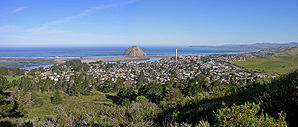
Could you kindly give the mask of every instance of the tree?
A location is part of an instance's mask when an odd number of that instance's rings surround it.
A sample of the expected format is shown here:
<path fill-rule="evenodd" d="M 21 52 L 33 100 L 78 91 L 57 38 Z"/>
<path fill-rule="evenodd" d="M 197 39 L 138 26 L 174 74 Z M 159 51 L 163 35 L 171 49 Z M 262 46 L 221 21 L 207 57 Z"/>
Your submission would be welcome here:
<path fill-rule="evenodd" d="M 137 101 L 135 102 L 143 103 L 144 102 L 148 102 L 148 99 L 144 96 L 137 96 L 135 100 Z"/>
<path fill-rule="evenodd" d="M 10 86 L 8 81 L 5 77 L 1 76 L 0 77 L 0 118 L 5 117 L 14 117 L 23 116 L 23 113 L 18 111 L 23 111 L 21 106 L 14 100 L 10 101 L 6 99 L 6 98 L 10 96 L 10 95 L 11 94 L 4 91 L 10 87 L 8 86 Z"/>
<path fill-rule="evenodd" d="M 165 91 L 164 94 L 165 92 L 164 99 L 164 100 L 169 101 L 176 101 L 182 98 L 183 98 L 183 96 L 181 92 L 178 88 L 170 87 L 165 87 Z"/>
<path fill-rule="evenodd" d="M 117 94 L 117 95 L 119 99 L 119 101 L 120 103 L 127 98 L 127 99 L 131 100 L 130 101 L 135 99 L 136 95 L 136 94 L 132 87 L 128 88 L 124 88 L 120 89 L 118 93 Z"/>
<path fill-rule="evenodd" d="M 32 106 L 37 107 L 41 107 L 43 104 L 43 99 L 42 98 L 38 98 L 40 97 L 34 92 L 32 92 L 31 99 L 33 103 Z"/>
<path fill-rule="evenodd" d="M 67 61 L 66 60 L 65 65 L 70 66 L 78 66 L 82 64 L 81 60 L 79 59 L 74 59 L 72 60 Z"/>
<path fill-rule="evenodd" d="M 67 94 L 71 96 L 77 96 L 79 92 L 78 91 L 77 84 L 74 84 L 67 90 Z"/>
<path fill-rule="evenodd" d="M 137 89 L 141 88 L 143 86 L 145 78 L 144 76 L 144 72 L 142 70 L 138 78 L 137 83 Z"/>
<path fill-rule="evenodd" d="M 105 81 L 103 85 L 98 86 L 98 90 L 102 92 L 106 93 L 114 91 L 115 85 L 114 87 L 114 82 L 110 79 L 109 79 Z"/>
<path fill-rule="evenodd" d="M 175 69 L 170 69 L 169 72 L 172 78 L 175 77 L 173 78 L 177 77 L 177 74 Z"/>
<path fill-rule="evenodd" d="M 80 71 L 85 71 L 85 72 L 89 70 L 90 68 L 90 66 L 88 64 L 84 63 L 82 64 L 78 67 L 79 72 Z"/>
<path fill-rule="evenodd" d="M 2 91 L 5 90 L 9 87 L 9 84 L 7 83 L 9 83 L 7 79 L 5 77 L 1 76 L 0 77 L 0 92 L 4 92 Z"/>
<path fill-rule="evenodd" d="M 0 74 L 3 75 L 7 75 L 8 73 L 8 68 L 2 67 L 0 67 Z"/>
<path fill-rule="evenodd" d="M 151 102 L 155 102 L 157 103 L 162 100 L 163 96 L 163 86 L 155 81 L 151 83 L 142 87 L 139 91 L 139 95 L 142 95 L 149 99 Z"/>
<path fill-rule="evenodd" d="M 123 88 L 124 86 L 125 88 L 125 83 L 124 85 L 125 80 L 120 78 L 119 77 L 116 81 L 116 83 L 114 85 L 114 91 L 117 91 Z"/>
<path fill-rule="evenodd" d="M 56 90 L 54 94 L 51 98 L 51 103 L 54 104 L 61 104 L 62 103 L 62 99 L 60 95 L 58 90 Z"/>
<path fill-rule="evenodd" d="M 89 81 L 88 80 L 84 80 L 84 81 L 81 85 L 80 93 L 83 95 L 90 95 L 91 91 L 91 87 L 89 85 Z"/>
<path fill-rule="evenodd" d="M 129 107 L 130 105 L 130 100 L 127 98 L 125 98 L 121 103 L 121 105 L 125 107 Z"/>

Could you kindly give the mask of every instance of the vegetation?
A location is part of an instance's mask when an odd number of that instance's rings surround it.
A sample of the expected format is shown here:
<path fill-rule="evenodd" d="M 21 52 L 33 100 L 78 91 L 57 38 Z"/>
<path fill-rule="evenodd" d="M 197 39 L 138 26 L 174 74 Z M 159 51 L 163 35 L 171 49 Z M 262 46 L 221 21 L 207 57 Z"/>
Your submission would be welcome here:
<path fill-rule="evenodd" d="M 274 56 L 279 57 L 298 57 L 298 47 L 286 47 L 282 48 L 278 48 L 273 50 L 273 52 L 277 52 L 274 54 Z"/>
<path fill-rule="evenodd" d="M 70 66 L 72 66 L 75 70 L 80 71 L 88 71 L 89 69 L 89 65 L 85 63 L 82 63 L 80 59 L 72 59 L 74 60 L 69 60 L 65 62 L 65 65 Z"/>
<path fill-rule="evenodd" d="M 11 65 L 11 63 L 0 63 L 0 65 Z"/>
<path fill-rule="evenodd" d="M 7 80 L 5 77 L 1 76 L 0 77 L 0 118 L 11 117 L 19 117 L 24 116 L 25 111 L 21 109 L 23 108 L 19 106 L 21 105 L 15 100 L 7 99 L 10 95 L 11 94 L 4 91 L 9 88 L 11 84 Z"/>
<path fill-rule="evenodd" d="M 226 107 L 217 111 L 215 114 L 216 120 L 217 120 L 217 124 L 215 125 L 222 126 L 227 126 L 231 127 L 236 126 L 243 126 L 260 127 L 277 126 L 282 127 L 287 126 L 286 118 L 284 113 L 278 113 L 278 118 L 276 119 L 267 115 L 262 112 L 260 112 L 260 107 L 258 104 L 252 103 L 246 103 L 243 105 L 237 106 L 235 105 L 230 108 Z"/>
<path fill-rule="evenodd" d="M 75 71 L 73 75 L 67 78 L 56 81 L 49 78 L 42 78 L 36 75 L 32 72 L 43 71 L 42 68 L 30 71 L 31 76 L 23 76 L 10 82 L 5 76 L 0 76 L 0 125 L 7 126 L 25 126 L 29 125 L 40 126 L 292 126 L 297 125 L 296 121 L 297 115 L 298 70 L 280 76 L 274 79 L 252 81 L 248 84 L 235 84 L 232 80 L 230 84 L 223 84 L 217 80 L 208 81 L 206 75 L 201 75 L 194 78 L 182 79 L 171 79 L 164 84 L 162 84 L 157 81 L 150 81 L 144 78 L 144 74 L 141 73 L 135 77 L 135 82 L 128 80 L 120 79 L 106 79 L 102 81 L 87 74 L 84 68 L 90 66 L 75 60 L 67 63 Z M 54 66 L 49 69 L 58 74 L 62 74 L 63 66 Z M 176 71 L 172 69 L 173 77 Z"/>
<path fill-rule="evenodd" d="M 52 98 L 51 96 L 51 103 L 54 104 L 61 104 L 62 103 L 62 99 L 60 95 L 59 96 L 59 92 L 57 89 L 55 93 L 53 96 Z"/>
<path fill-rule="evenodd" d="M 232 63 L 250 70 L 256 70 L 260 72 L 271 73 L 285 74 L 294 70 L 298 68 L 298 57 L 291 58 L 273 57 L 267 57 L 265 58 L 246 58 L 246 60 L 244 61 L 234 61 L 230 63 Z"/>
<path fill-rule="evenodd" d="M 0 74 L 3 75 L 8 75 L 12 76 L 17 75 L 23 75 L 25 70 L 17 68 L 10 68 L 0 67 Z"/>
<path fill-rule="evenodd" d="M 298 70 L 288 75 L 280 76 L 282 77 L 272 80 L 270 83 L 261 85 L 262 84 L 257 83 L 247 86 L 240 87 L 235 89 L 235 87 L 223 87 L 218 91 L 208 92 L 210 93 L 206 95 L 202 95 L 192 98 L 185 98 L 178 102 L 173 104 L 165 105 L 165 114 L 162 115 L 161 118 L 174 118 L 177 122 L 190 121 L 196 123 L 202 120 L 206 119 L 210 122 L 215 124 L 218 120 L 214 117 L 213 112 L 218 109 L 226 107 L 234 106 L 234 104 L 241 105 L 245 104 L 247 102 L 254 102 L 259 104 L 262 110 L 270 116 L 277 117 L 277 114 L 283 111 L 287 114 L 288 121 L 294 125 L 295 125 L 295 120 L 297 113 L 297 76 Z M 248 110 L 244 112 L 249 112 Z M 260 117 L 259 115 L 255 117 Z"/>
<path fill-rule="evenodd" d="M 298 68 L 298 47 L 291 47 L 289 48 L 283 48 L 273 49 L 272 53 L 273 52 L 274 52 L 273 56 L 261 58 L 253 58 L 247 57 L 245 61 L 231 61 L 231 63 L 232 63 L 250 70 L 254 70 L 270 74 L 274 73 L 281 74 L 285 74 L 290 72 Z"/>
<path fill-rule="evenodd" d="M 21 78 L 22 77 L 24 76 L 22 75 L 18 75 L 14 76 L 5 76 L 8 81 L 11 82 L 14 80 L 17 80 Z"/>

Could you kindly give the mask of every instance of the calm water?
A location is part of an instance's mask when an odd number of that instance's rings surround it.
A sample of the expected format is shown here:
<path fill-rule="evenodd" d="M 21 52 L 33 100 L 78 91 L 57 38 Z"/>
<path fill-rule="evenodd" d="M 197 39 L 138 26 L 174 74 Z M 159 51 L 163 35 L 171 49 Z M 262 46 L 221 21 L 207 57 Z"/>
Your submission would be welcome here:
<path fill-rule="evenodd" d="M 97 58 L 108 57 L 121 56 L 124 52 L 129 46 L 114 46 L 112 47 L 55 47 L 32 47 L 34 48 L 26 47 L 20 47 L 16 48 L 8 47 L 0 47 L 0 58 L 78 58 L 82 57 L 87 58 Z M 178 48 L 178 55 L 183 55 L 206 54 L 215 54 L 230 53 L 251 52 L 257 50 L 243 49 L 222 49 L 210 48 L 188 47 L 184 47 L 162 46 L 156 47 L 158 46 L 139 46 L 148 55 L 175 55 L 175 49 Z M 53 64 L 55 62 L 51 61 L 7 61 L 9 63 L 14 63 L 10 65 L 0 65 L 0 67 L 17 67 L 25 69 L 31 69 L 36 68 L 40 66 L 47 67 Z M 159 60 L 161 58 L 151 58 L 150 61 Z M 6 62 L 0 62 L 1 64 Z"/>
<path fill-rule="evenodd" d="M 59 57 L 63 58 L 67 57 L 76 58 L 82 57 L 91 58 L 99 58 L 104 57 L 119 56 L 123 55 L 124 52 L 129 46 L 114 47 L 116 46 L 112 47 L 58 47 L 60 48 L 52 47 L 41 47 L 27 48 L 29 47 L 23 48 L 12 48 L 10 47 L 6 48 L 1 47 L 0 50 L 0 58 L 6 57 L 13 58 L 25 58 L 23 57 L 30 58 L 52 58 Z M 229 53 L 250 52 L 256 50 L 244 49 L 224 49 L 208 48 L 186 47 L 163 47 L 143 46 L 145 47 L 140 46 L 141 49 L 148 55 L 175 55 L 175 49 L 178 48 L 178 53 L 179 55 L 202 54 L 210 54 Z"/>

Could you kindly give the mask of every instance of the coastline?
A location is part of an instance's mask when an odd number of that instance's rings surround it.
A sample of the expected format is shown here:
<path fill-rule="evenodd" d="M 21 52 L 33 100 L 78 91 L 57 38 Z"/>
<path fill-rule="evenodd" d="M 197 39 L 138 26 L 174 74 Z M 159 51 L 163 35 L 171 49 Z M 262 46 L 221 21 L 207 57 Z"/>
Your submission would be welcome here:
<path fill-rule="evenodd" d="M 105 57 L 103 58 L 78 58 L 79 59 L 83 62 L 81 63 L 85 63 L 100 62 L 114 62 L 129 61 L 135 61 L 148 60 L 151 58 L 145 57 Z M 70 58 L 72 59 L 67 58 L 65 59 L 56 59 L 54 60 L 58 63 L 63 63 L 67 61 L 67 60 L 76 59 L 76 58 Z"/>
<path fill-rule="evenodd" d="M 69 60 L 78 59 L 79 59 L 84 63 L 108 62 L 123 62 L 138 61 L 142 61 L 146 62 L 151 61 L 156 61 L 161 59 L 165 59 L 175 57 L 175 55 L 147 55 L 149 56 L 139 57 L 134 57 L 116 56 L 112 56 L 97 58 L 93 58 L 65 57 L 0 57 L 0 67 L 5 67 L 20 68 L 28 70 L 40 67 L 46 67 L 51 66 L 55 64 L 62 64 Z M 204 56 L 213 55 L 218 54 L 216 55 L 233 54 L 243 54 L 255 52 L 258 52 L 259 50 L 255 51 L 247 52 L 240 52 L 220 53 L 215 53 L 195 54 L 178 54 L 178 56 Z"/>
<path fill-rule="evenodd" d="M 26 58 L 22 57 L 18 58 L 17 57 L 11 58 L 1 58 L 0 56 L 0 64 L 1 62 L 14 61 L 52 61 L 59 64 L 64 63 L 69 60 L 78 59 L 79 59 L 84 63 L 101 62 L 113 62 L 130 61 L 136 61 L 149 60 L 151 56 L 152 57 L 163 58 L 168 58 L 175 57 L 175 55 L 149 55 L 145 57 L 131 57 L 119 56 L 111 57 L 93 58 Z M 249 52 L 239 52 L 237 53 L 226 53 L 202 54 L 192 54 L 186 55 L 187 54 L 179 55 L 177 56 L 200 56 L 213 55 L 218 54 L 216 55 L 225 54 L 244 54 Z M 257 52 L 256 50 L 255 52 Z M 249 53 L 251 53 L 250 51 Z"/>
<path fill-rule="evenodd" d="M 0 57 L 0 67 L 6 67 L 19 68 L 23 69 L 28 70 L 34 69 L 40 67 L 46 67 L 46 68 L 55 64 L 62 64 L 69 60 L 78 59 L 80 59 L 82 63 L 88 63 L 107 62 L 123 62 L 138 61 L 142 61 L 146 62 L 151 61 L 157 61 L 161 59 L 166 59 L 171 58 L 176 56 L 174 55 L 147 55 L 149 56 L 139 57 L 133 57 L 117 56 L 113 56 L 97 58 L 88 58 L 68 57 L 62 57 L 58 58 L 50 57 L 49 58 L 45 57 L 10 57 L 12 58 L 6 57 Z M 236 53 L 225 53 L 197 54 L 178 54 L 178 56 L 204 56 L 213 55 L 218 54 L 216 55 L 233 54 L 241 54 L 252 53 L 250 52 L 238 52 Z M 252 52 L 256 52 L 258 51 L 254 51 Z"/>
<path fill-rule="evenodd" d="M 57 63 L 63 63 L 69 60 L 76 59 L 80 59 L 83 63 L 98 62 L 98 61 L 105 62 L 112 62 L 129 61 L 138 61 L 143 60 L 147 60 L 151 59 L 149 58 L 150 56 L 146 57 L 112 57 L 96 58 L 0 58 L 0 62 L 15 61 L 53 61 Z"/>
<path fill-rule="evenodd" d="M 165 48 L 165 52 L 162 51 L 164 50 L 151 50 L 151 48 L 146 48 L 150 51 L 147 51 L 152 54 L 157 54 L 155 55 L 149 55 L 145 57 L 126 57 L 119 55 L 115 55 L 115 54 L 101 57 L 101 55 L 97 56 L 95 52 L 94 54 L 92 49 L 89 53 L 87 49 L 81 50 L 88 53 L 87 54 L 80 54 L 80 53 L 72 55 L 73 54 L 68 54 L 70 51 L 67 50 L 67 53 L 65 54 L 61 55 L 60 55 L 55 52 L 60 52 L 64 53 L 64 50 L 56 50 L 48 50 L 53 52 L 53 54 L 48 54 L 49 57 L 43 57 L 47 55 L 38 55 L 39 52 L 36 52 L 35 55 L 26 55 L 29 56 L 33 56 L 31 57 L 27 57 L 23 55 L 20 55 L 20 57 L 13 57 L 19 55 L 17 54 L 12 57 L 0 57 L 0 63 L 16 63 L 21 62 L 19 63 L 26 62 L 41 63 L 48 64 L 45 62 L 60 64 L 73 59 L 80 59 L 83 63 L 102 62 L 114 62 L 135 61 L 148 61 L 152 60 L 154 61 L 158 59 L 175 57 L 174 52 L 169 51 L 169 49 Z M 181 52 L 178 51 L 178 56 L 202 56 L 219 54 L 241 54 L 246 53 L 257 52 L 260 50 L 248 51 L 235 51 L 237 52 L 229 51 L 219 51 L 215 50 L 215 51 L 211 50 L 206 52 L 207 51 L 202 51 L 199 49 L 193 48 L 191 49 L 183 47 L 179 48 L 180 47 L 177 48 L 181 50 Z M 80 57 L 78 56 L 85 56 L 87 57 Z M 103 49 L 104 53 L 105 52 L 107 51 Z M 116 54 L 120 54 L 117 51 Z M 61 57 L 57 57 L 57 56 L 61 56 Z M 10 55 L 5 55 L 8 56 Z"/>

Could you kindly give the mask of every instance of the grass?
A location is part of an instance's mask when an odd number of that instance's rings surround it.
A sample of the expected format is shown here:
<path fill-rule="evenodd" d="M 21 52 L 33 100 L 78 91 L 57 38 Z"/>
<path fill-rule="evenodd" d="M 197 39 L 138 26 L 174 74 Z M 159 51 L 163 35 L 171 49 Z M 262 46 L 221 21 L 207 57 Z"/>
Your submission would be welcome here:
<path fill-rule="evenodd" d="M 34 91 L 38 98 L 42 103 L 42 105 L 40 106 L 33 105 L 29 106 L 30 105 L 24 105 L 23 110 L 27 112 L 25 117 L 18 118 L 14 118 L 8 117 L 9 118 L 0 119 L 0 123 L 2 121 L 9 121 L 13 123 L 13 124 L 30 119 L 34 121 L 37 118 L 44 118 L 47 116 L 52 117 L 50 116 L 67 115 L 69 116 L 71 112 L 76 112 L 74 113 L 78 115 L 77 118 L 80 114 L 89 113 L 95 113 L 99 111 L 103 111 L 110 107 L 114 106 L 114 105 L 111 99 L 107 99 L 108 94 L 103 93 L 96 91 L 92 91 L 91 95 L 85 96 L 81 95 L 77 96 L 70 96 L 65 93 L 66 92 L 59 91 L 60 95 L 62 99 L 62 103 L 57 105 L 51 103 L 51 98 L 54 94 L 55 92 L 54 91 L 50 92 L 43 92 L 45 93 Z"/>
<path fill-rule="evenodd" d="M 104 93 L 98 92 L 92 92 L 92 94 L 88 96 L 82 96 L 84 95 L 76 96 L 70 96 L 68 95 L 64 92 L 60 91 L 60 95 L 63 99 L 62 104 L 59 104 L 59 108 L 60 107 L 64 108 L 65 111 L 80 111 L 78 112 L 84 111 L 103 110 L 105 106 L 111 105 L 112 104 L 112 100 L 106 98 Z M 25 106 L 25 111 L 27 111 L 28 112 L 27 117 L 30 118 L 42 117 L 46 116 L 55 115 L 59 112 L 57 109 L 57 105 L 52 104 L 50 99 L 52 95 L 53 97 L 54 92 L 47 92 L 43 93 L 39 92 L 35 92 L 38 96 L 43 102 L 42 106 L 38 107 L 30 106 Z"/>
<path fill-rule="evenodd" d="M 254 70 L 262 72 L 269 74 L 276 73 L 280 74 L 284 74 L 292 71 L 296 69 L 298 69 L 298 57 L 267 57 L 265 58 L 246 58 L 246 60 L 244 61 L 234 61 L 230 62 L 232 63 L 245 68 L 249 70 Z"/>
<path fill-rule="evenodd" d="M 21 78 L 22 76 L 23 78 L 23 75 L 19 75 L 13 76 L 12 76 L 9 75 L 5 76 L 9 82 L 12 82 L 13 80 L 17 80 Z M 27 77 L 32 78 L 34 76 L 29 76 Z"/>
<path fill-rule="evenodd" d="M 281 57 L 298 57 L 298 47 L 291 47 L 289 48 L 282 48 L 278 50 L 280 51 L 276 51 L 279 53 L 275 53 L 274 56 Z"/>
<path fill-rule="evenodd" d="M 298 69 L 298 47 L 281 47 L 283 48 L 274 49 L 271 51 L 275 53 L 274 54 L 272 57 L 258 58 L 251 58 L 247 57 L 245 61 L 231 61 L 231 63 L 232 63 L 245 68 L 249 70 L 253 70 L 269 74 L 275 73 L 282 74 L 288 73 L 296 69 Z"/>

